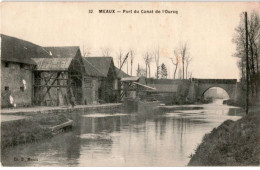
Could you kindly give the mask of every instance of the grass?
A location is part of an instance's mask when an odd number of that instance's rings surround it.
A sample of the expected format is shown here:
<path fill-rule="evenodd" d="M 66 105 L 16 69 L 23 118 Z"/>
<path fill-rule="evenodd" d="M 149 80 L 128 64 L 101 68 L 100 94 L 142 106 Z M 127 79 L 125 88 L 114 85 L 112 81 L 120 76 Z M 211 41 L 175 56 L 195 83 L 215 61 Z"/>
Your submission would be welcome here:
<path fill-rule="evenodd" d="M 205 135 L 201 143 L 195 151 L 195 154 L 191 154 L 191 159 L 188 165 L 191 166 L 260 166 L 260 112 L 254 112 L 247 115 L 235 122 L 231 120 L 228 120 L 222 123 L 218 128 L 214 128 L 210 133 Z"/>
<path fill-rule="evenodd" d="M 65 122 L 68 121 L 67 115 L 61 114 L 39 114 L 32 117 L 32 118 L 13 121 L 6 122 L 2 122 L 1 125 L 1 148 L 3 149 L 7 147 L 14 146 L 19 144 L 26 143 L 35 142 L 42 139 L 51 138 L 52 136 L 51 130 L 48 128 Z"/>

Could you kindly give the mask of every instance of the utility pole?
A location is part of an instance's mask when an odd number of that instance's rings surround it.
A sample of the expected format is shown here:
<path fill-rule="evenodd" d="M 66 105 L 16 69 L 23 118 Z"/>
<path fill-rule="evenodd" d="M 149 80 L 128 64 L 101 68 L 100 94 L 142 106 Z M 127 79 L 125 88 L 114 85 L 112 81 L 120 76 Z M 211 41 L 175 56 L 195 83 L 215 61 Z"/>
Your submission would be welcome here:
<path fill-rule="evenodd" d="M 139 63 L 138 63 L 137 76 L 140 76 Z"/>
<path fill-rule="evenodd" d="M 130 53 L 131 55 L 131 77 L 132 75 L 132 71 L 133 59 L 133 54 L 131 49 Z"/>
<path fill-rule="evenodd" d="M 246 89 L 246 114 L 248 114 L 249 104 L 249 66 L 248 51 L 248 32 L 247 17 L 247 12 L 245 12 L 245 26 L 246 42 L 246 84 L 247 82 Z"/>
<path fill-rule="evenodd" d="M 127 61 L 127 75 L 128 73 L 128 59 Z"/>

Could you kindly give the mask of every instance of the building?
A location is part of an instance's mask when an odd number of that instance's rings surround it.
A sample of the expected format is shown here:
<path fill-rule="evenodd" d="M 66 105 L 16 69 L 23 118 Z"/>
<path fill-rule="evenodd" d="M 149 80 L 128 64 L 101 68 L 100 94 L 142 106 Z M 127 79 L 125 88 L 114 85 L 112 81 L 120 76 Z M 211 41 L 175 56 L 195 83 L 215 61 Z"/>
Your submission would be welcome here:
<path fill-rule="evenodd" d="M 178 99 L 181 94 L 180 93 L 182 87 L 180 85 L 178 81 L 169 79 L 157 79 L 147 78 L 146 81 L 147 85 L 151 87 L 155 88 L 155 90 L 147 90 L 148 94 L 147 95 L 163 103 L 168 105 L 175 104 L 178 100 Z"/>
<path fill-rule="evenodd" d="M 33 71 L 37 64 L 30 58 L 35 57 L 47 57 L 49 56 L 42 47 L 24 40 L 1 34 L 1 107 L 21 107 L 28 106 L 32 105 L 33 97 L 34 96 L 33 91 Z"/>
<path fill-rule="evenodd" d="M 35 83 L 34 86 L 35 94 L 34 98 L 37 105 L 47 105 L 54 106 L 69 105 L 72 98 L 75 98 L 76 104 L 90 104 L 97 103 L 98 90 L 98 78 L 104 77 L 94 66 L 81 56 L 80 48 L 76 46 L 69 47 L 43 47 L 49 54 L 52 58 L 32 58 L 38 64 L 34 72 Z"/>
<path fill-rule="evenodd" d="M 121 78 L 130 77 L 132 77 L 130 75 L 126 74 L 126 73 L 115 66 L 115 69 L 117 77 L 120 81 Z"/>
<path fill-rule="evenodd" d="M 118 82 L 117 75 L 112 57 L 86 57 L 84 58 L 95 67 L 104 77 L 100 77 L 99 79 L 98 90 L 98 94 L 99 102 L 111 103 L 119 101 L 118 100 L 118 93 L 119 95 Z"/>
<path fill-rule="evenodd" d="M 146 84 L 146 78 L 144 77 L 139 77 L 133 76 L 131 77 L 127 77 L 121 78 L 121 82 L 122 86 L 121 95 L 122 99 L 124 97 L 135 99 L 135 98 L 139 98 L 142 100 L 146 100 L 148 96 L 147 97 L 147 92 L 153 91 L 156 89 L 147 85 Z"/>
<path fill-rule="evenodd" d="M 84 90 L 83 90 L 85 94 L 84 95 L 85 97 L 84 104 L 98 104 L 99 102 L 99 93 L 98 95 L 99 89 L 99 79 L 105 78 L 105 75 L 104 75 L 90 63 L 87 59 L 83 58 L 84 67 L 85 67 L 84 85 Z"/>

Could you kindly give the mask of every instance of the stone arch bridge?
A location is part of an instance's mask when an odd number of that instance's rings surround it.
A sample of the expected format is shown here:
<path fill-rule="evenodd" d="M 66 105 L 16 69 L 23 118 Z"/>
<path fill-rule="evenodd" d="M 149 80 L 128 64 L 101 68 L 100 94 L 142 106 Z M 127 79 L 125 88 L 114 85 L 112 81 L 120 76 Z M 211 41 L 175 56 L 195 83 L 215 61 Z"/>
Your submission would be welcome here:
<path fill-rule="evenodd" d="M 205 92 L 209 89 L 213 87 L 217 87 L 221 88 L 225 90 L 229 96 L 230 99 L 236 99 L 237 93 L 237 80 L 235 79 L 201 79 L 193 78 L 192 81 L 190 88 L 190 92 L 189 97 L 195 99 L 195 100 L 200 99 L 202 98 Z"/>

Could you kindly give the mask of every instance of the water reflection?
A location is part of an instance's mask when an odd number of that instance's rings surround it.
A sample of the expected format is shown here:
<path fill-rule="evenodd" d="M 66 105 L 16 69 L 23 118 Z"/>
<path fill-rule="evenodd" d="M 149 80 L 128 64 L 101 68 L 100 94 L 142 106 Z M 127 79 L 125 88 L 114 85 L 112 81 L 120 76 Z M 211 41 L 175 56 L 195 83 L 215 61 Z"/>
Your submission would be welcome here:
<path fill-rule="evenodd" d="M 182 110 L 173 112 L 169 112 L 162 115 L 154 116 L 142 116 L 135 114 L 131 114 L 127 115 L 123 114 L 113 115 L 108 116 L 104 115 L 78 116 L 76 120 L 76 126 L 71 132 L 59 135 L 47 140 L 36 143 L 22 145 L 2 151 L 2 161 L 4 166 L 97 166 L 185 166 L 189 160 L 188 156 L 192 153 L 201 140 L 205 133 L 209 132 L 225 120 L 230 119 L 237 120 L 242 112 L 235 108 L 230 108 L 226 106 L 206 105 L 202 105 L 203 109 L 197 110 Z M 39 160 L 35 162 L 13 162 L 13 156 L 20 156 L 33 157 Z"/>

